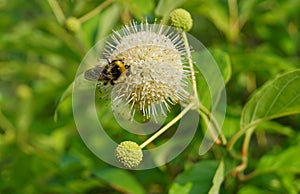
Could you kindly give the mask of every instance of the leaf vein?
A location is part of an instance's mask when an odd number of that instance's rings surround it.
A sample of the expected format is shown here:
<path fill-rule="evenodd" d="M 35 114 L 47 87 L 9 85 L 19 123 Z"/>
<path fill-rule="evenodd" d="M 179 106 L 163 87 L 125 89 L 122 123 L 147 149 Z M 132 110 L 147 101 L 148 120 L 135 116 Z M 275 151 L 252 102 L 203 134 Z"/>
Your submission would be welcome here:
<path fill-rule="evenodd" d="M 284 84 L 283 86 L 279 91 L 275 97 L 272 101 L 272 102 L 268 109 L 265 113 L 263 117 L 266 117 L 268 115 L 271 110 L 273 106 L 276 102 L 279 97 L 280 97 L 283 92 L 288 86 L 288 85 L 296 79 L 297 79 L 297 76 L 295 77 Z"/>

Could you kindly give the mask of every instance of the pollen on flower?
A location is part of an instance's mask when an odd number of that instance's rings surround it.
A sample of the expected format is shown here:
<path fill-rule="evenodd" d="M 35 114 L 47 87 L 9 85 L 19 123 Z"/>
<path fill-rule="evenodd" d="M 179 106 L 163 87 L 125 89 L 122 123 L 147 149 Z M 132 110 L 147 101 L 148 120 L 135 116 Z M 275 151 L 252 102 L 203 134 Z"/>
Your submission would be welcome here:
<path fill-rule="evenodd" d="M 107 42 L 104 53 L 105 57 L 114 60 L 121 59 L 125 64 L 130 66 L 126 77 L 117 82 L 113 89 L 112 96 L 112 101 L 115 107 L 126 105 L 130 108 L 131 116 L 134 116 L 135 112 L 139 111 L 147 118 L 161 114 L 166 115 L 166 112 L 171 111 L 171 106 L 179 102 L 183 102 L 187 100 L 189 95 L 187 91 L 187 78 L 189 74 L 189 67 L 185 65 L 187 60 L 183 41 L 181 35 L 181 33 L 171 27 L 158 24 L 148 24 L 147 21 L 138 25 L 134 21 L 129 25 L 124 26 L 122 30 L 113 33 Z"/>

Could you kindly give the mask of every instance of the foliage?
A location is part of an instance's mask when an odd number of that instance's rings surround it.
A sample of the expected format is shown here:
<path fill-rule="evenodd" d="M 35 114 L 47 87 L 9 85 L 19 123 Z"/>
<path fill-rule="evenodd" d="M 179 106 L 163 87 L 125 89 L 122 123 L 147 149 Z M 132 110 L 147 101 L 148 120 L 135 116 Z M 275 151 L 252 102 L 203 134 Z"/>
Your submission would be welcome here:
<path fill-rule="evenodd" d="M 169 193 L 222 193 L 226 194 L 277 193 L 300 193 L 300 158 L 299 154 L 300 146 L 300 87 L 300 60 L 300 0 L 243 0 L 239 1 L 195 0 L 186 1 L 156 0 L 130 0 L 82 1 L 78 0 L 16 1 L 0 0 L 0 51 L 0 168 L 0 193 Z M 211 151 L 202 156 L 198 156 L 199 136 L 204 136 L 200 126 L 196 136 L 187 149 L 169 164 L 154 169 L 138 171 L 127 171 L 110 166 L 97 158 L 86 147 L 80 138 L 73 120 L 70 91 L 76 70 L 85 54 L 96 42 L 109 34 L 112 29 L 117 29 L 134 18 L 138 20 L 146 16 L 150 22 L 157 18 L 167 21 L 168 14 L 176 7 L 182 7 L 190 12 L 195 22 L 190 33 L 201 41 L 211 52 L 220 67 L 226 86 L 228 103 L 226 116 L 222 131 L 228 143 L 214 146 Z M 111 134 L 117 142 L 123 138 L 115 124 L 111 123 Z M 207 99 L 208 87 L 203 83 L 199 89 L 199 97 Z M 64 22 L 71 17 L 78 19 L 77 24 L 70 22 L 67 27 Z M 164 142 L 169 138 L 167 134 L 158 140 Z M 199 79 L 198 83 L 204 82 Z"/>

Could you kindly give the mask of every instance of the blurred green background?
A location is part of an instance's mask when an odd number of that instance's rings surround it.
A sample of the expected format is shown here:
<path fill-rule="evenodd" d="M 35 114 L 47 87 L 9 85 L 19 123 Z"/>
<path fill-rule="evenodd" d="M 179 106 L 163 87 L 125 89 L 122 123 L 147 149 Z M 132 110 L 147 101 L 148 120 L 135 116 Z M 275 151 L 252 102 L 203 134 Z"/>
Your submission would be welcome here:
<path fill-rule="evenodd" d="M 250 94 L 268 80 L 281 73 L 300 68 L 300 0 L 227 0 L 180 0 L 176 1 L 166 0 L 109 0 L 105 1 L 87 0 L 20 0 L 16 1 L 0 0 L 0 181 L 0 193 L 92 193 L 169 193 L 183 193 L 190 188 L 188 184 L 182 187 L 176 184 L 203 175 L 197 193 L 207 192 L 219 158 L 225 150 L 217 147 L 202 157 L 198 156 L 198 149 L 201 138 L 195 138 L 186 151 L 169 164 L 155 169 L 140 171 L 128 171 L 115 168 L 103 162 L 92 154 L 83 143 L 76 129 L 72 114 L 71 97 L 67 95 L 57 109 L 57 118 L 55 122 L 55 112 L 60 99 L 73 80 L 78 66 L 89 49 L 98 41 L 134 18 L 138 20 L 147 17 L 150 22 L 155 18 L 164 19 L 173 8 L 182 7 L 190 12 L 194 20 L 194 24 L 190 33 L 198 39 L 209 49 L 218 49 L 229 55 L 232 67 L 232 76 L 226 88 L 228 103 L 227 116 L 223 130 L 226 137 L 231 137 L 238 129 L 241 110 Z M 251 145 L 248 171 L 251 172 L 259 164 L 264 166 L 269 158 L 262 157 L 269 153 L 281 155 L 276 160 L 284 160 L 282 165 L 275 169 L 263 171 L 257 175 L 244 180 L 238 180 L 229 174 L 219 193 L 237 193 L 241 194 L 264 193 L 300 193 L 300 156 L 297 156 L 300 140 L 300 117 L 296 115 L 268 122 L 259 128 Z M 117 126 L 111 128 L 115 141 L 119 142 L 123 138 Z M 296 166 L 286 171 L 281 169 L 294 162 Z M 170 134 L 166 133 L 159 141 L 166 142 Z M 295 147 L 287 157 L 283 150 L 291 150 L 291 146 Z M 70 17 L 78 18 L 69 22 L 67 27 L 65 21 Z M 237 159 L 228 159 L 234 165 L 239 164 Z M 236 144 L 236 151 L 240 151 L 240 144 Z"/>

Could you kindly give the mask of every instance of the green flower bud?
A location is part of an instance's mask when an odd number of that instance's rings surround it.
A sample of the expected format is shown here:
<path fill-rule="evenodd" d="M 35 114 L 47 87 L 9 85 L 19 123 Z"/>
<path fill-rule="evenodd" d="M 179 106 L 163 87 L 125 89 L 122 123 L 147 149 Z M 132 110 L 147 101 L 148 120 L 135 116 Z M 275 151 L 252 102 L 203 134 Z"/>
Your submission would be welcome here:
<path fill-rule="evenodd" d="M 130 141 L 125 141 L 121 143 L 120 143 L 116 149 L 115 152 L 115 156 L 118 161 L 126 168 L 133 168 L 139 165 L 143 158 L 143 154 L 141 149 L 137 143 Z"/>
<path fill-rule="evenodd" d="M 65 24 L 66 29 L 70 31 L 71 32 L 75 33 L 76 32 L 81 28 L 81 22 L 79 21 L 80 20 L 74 17 L 70 17 L 66 19 Z"/>
<path fill-rule="evenodd" d="M 172 11 L 169 16 L 169 20 L 172 27 L 173 25 L 176 29 L 177 28 L 181 29 L 186 32 L 190 30 L 192 28 L 193 22 L 193 21 L 189 12 L 184 9 L 180 8 Z"/>

